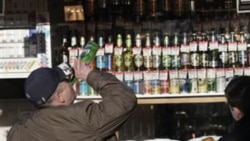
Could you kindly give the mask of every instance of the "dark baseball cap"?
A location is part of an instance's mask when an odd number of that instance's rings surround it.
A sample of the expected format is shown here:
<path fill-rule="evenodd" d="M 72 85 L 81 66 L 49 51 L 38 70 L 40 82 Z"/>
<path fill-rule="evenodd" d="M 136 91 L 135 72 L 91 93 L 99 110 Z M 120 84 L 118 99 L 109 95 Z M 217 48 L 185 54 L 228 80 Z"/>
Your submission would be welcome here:
<path fill-rule="evenodd" d="M 63 72 L 63 71 L 58 68 L 49 68 L 45 67 L 43 68 L 39 68 L 31 72 L 31 73 L 28 77 L 25 82 L 25 93 L 26 97 L 30 100 L 33 105 L 38 106 L 43 104 L 47 102 L 47 101 L 52 95 L 60 82 L 66 79 L 66 75 Z"/>

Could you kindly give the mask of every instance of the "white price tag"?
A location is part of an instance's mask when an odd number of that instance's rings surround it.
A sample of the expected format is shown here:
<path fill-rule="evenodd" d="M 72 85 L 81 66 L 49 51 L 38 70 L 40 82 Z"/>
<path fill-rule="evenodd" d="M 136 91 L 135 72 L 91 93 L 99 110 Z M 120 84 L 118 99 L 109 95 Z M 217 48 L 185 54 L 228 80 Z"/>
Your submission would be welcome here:
<path fill-rule="evenodd" d="M 192 41 L 192 42 L 189 43 L 189 47 L 191 52 L 196 52 L 197 50 L 197 42 Z"/>
<path fill-rule="evenodd" d="M 152 49 L 150 48 L 143 48 L 143 56 L 151 56 L 152 52 Z"/>
<path fill-rule="evenodd" d="M 216 41 L 212 42 L 210 42 L 209 45 L 210 50 L 218 49 L 218 42 Z"/>
<path fill-rule="evenodd" d="M 201 41 L 199 44 L 199 50 L 202 51 L 207 51 L 208 49 L 208 42 L 206 41 Z"/>
<path fill-rule="evenodd" d="M 247 46 L 246 42 L 239 42 L 238 45 L 238 50 L 241 51 L 245 51 L 247 47 Z"/>
<path fill-rule="evenodd" d="M 219 77 L 224 77 L 225 75 L 225 69 L 221 68 L 217 68 L 216 71 L 216 75 L 217 79 Z"/>
<path fill-rule="evenodd" d="M 183 44 L 182 43 L 180 50 L 182 52 L 189 52 L 190 50 L 189 45 Z"/>
<path fill-rule="evenodd" d="M 180 78 L 179 77 L 178 70 L 170 70 L 169 73 L 170 79 Z"/>
<path fill-rule="evenodd" d="M 124 80 L 127 81 L 132 81 L 133 79 L 133 72 L 124 72 Z"/>
<path fill-rule="evenodd" d="M 134 80 L 142 80 L 143 79 L 143 75 L 142 71 L 134 71 L 133 76 L 134 74 Z"/>
<path fill-rule="evenodd" d="M 228 47 L 228 51 L 237 51 L 237 43 L 235 42 L 229 42 Z"/>
<path fill-rule="evenodd" d="M 158 79 L 158 74 L 160 74 L 156 72 L 158 71 L 144 71 L 143 74 L 144 80 L 153 80 Z"/>
<path fill-rule="evenodd" d="M 250 67 L 246 67 L 245 69 L 244 67 L 244 75 L 246 76 L 250 76 Z"/>
<path fill-rule="evenodd" d="M 141 53 L 142 48 L 140 47 L 134 47 L 133 50 L 133 54 L 136 55 L 140 55 Z"/>
<path fill-rule="evenodd" d="M 186 79 L 187 77 L 187 69 L 182 69 L 180 70 L 179 71 L 179 78 L 183 78 Z"/>
<path fill-rule="evenodd" d="M 154 45 L 152 52 L 153 55 L 161 55 L 162 49 L 161 47 L 155 46 Z"/>
<path fill-rule="evenodd" d="M 122 55 L 123 49 L 122 47 L 115 47 L 114 50 L 114 55 Z"/>
<path fill-rule="evenodd" d="M 206 73 L 206 69 L 199 69 L 197 73 L 198 73 L 198 78 L 201 79 L 206 78 L 207 77 Z"/>
<path fill-rule="evenodd" d="M 234 74 L 238 76 L 242 76 L 244 71 L 243 70 L 245 69 L 241 68 L 235 68 L 234 73 Z"/>
<path fill-rule="evenodd" d="M 188 73 L 190 79 L 197 78 L 197 70 L 195 69 L 190 69 L 189 68 Z"/>
<path fill-rule="evenodd" d="M 162 80 L 168 80 L 168 71 L 166 70 L 160 70 L 159 79 Z"/>
<path fill-rule="evenodd" d="M 216 74 L 215 69 L 207 69 L 207 78 L 216 78 Z"/>
<path fill-rule="evenodd" d="M 99 48 L 96 54 L 96 56 L 103 56 L 104 54 L 104 48 Z"/>
<path fill-rule="evenodd" d="M 225 44 L 221 44 L 217 45 L 220 46 L 218 48 L 219 52 L 227 52 L 228 48 L 228 46 L 225 42 Z"/>
<path fill-rule="evenodd" d="M 171 55 L 171 48 L 162 48 L 162 55 Z"/>
<path fill-rule="evenodd" d="M 226 78 L 229 78 L 234 76 L 234 72 L 233 68 L 227 68 L 225 71 Z"/>
<path fill-rule="evenodd" d="M 113 52 L 113 44 L 112 43 L 109 43 L 105 44 L 105 53 L 109 53 L 112 54 Z"/>
<path fill-rule="evenodd" d="M 176 46 L 173 46 L 171 49 L 171 55 L 179 55 L 179 53 L 180 47 Z"/>

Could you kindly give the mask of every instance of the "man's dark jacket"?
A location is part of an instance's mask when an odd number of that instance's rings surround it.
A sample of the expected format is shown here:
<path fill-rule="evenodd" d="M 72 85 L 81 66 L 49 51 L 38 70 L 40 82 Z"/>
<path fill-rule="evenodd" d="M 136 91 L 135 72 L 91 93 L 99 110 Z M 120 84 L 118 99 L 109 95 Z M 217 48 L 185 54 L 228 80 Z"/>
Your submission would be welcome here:
<path fill-rule="evenodd" d="M 87 82 L 102 96 L 102 100 L 98 103 L 94 102 L 91 100 L 84 100 L 80 102 L 70 105 L 72 106 L 56 107 L 44 108 L 37 111 L 32 114 L 32 116 L 28 117 L 14 125 L 8 134 L 7 141 L 116 141 L 117 139 L 114 133 L 118 130 L 124 122 L 128 119 L 132 112 L 135 108 L 137 104 L 137 100 L 135 95 L 130 88 L 125 85 L 114 76 L 115 75 L 95 70 L 88 75 Z"/>

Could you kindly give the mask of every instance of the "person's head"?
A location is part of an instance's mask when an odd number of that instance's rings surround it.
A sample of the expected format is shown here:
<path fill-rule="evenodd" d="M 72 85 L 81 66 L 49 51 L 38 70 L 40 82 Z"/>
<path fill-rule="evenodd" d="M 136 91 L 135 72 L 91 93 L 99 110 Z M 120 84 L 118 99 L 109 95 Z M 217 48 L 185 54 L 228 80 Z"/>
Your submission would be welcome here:
<path fill-rule="evenodd" d="M 230 108 L 233 118 L 237 121 L 247 114 L 250 114 L 250 76 L 240 76 L 233 79 L 232 79 L 226 87 L 225 92 L 225 96 L 227 100 L 227 102 Z"/>
<path fill-rule="evenodd" d="M 40 108 L 40 107 L 55 106 L 64 106 L 72 104 L 75 99 L 76 95 L 70 82 L 66 79 L 66 76 L 63 72 L 63 71 L 57 68 L 39 68 L 35 70 L 31 72 L 31 73 L 28 77 L 25 82 L 25 95 L 34 106 Z"/>

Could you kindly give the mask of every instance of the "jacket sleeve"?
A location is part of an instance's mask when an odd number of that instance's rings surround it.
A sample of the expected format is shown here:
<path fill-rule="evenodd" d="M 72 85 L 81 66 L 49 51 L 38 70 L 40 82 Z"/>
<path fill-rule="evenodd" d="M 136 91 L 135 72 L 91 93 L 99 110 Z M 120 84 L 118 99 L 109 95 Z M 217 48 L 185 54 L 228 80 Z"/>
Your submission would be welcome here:
<path fill-rule="evenodd" d="M 97 133 L 100 138 L 104 138 L 114 134 L 114 132 L 118 130 L 121 125 L 128 119 L 132 112 L 135 108 L 137 104 L 137 100 L 135 95 L 131 89 L 119 80 L 112 74 L 96 70 L 93 70 L 88 76 L 87 81 L 89 85 L 93 87 L 96 92 L 101 95 L 102 99 L 99 103 L 89 102 L 88 105 L 85 105 L 84 112 L 87 116 L 84 116 L 85 120 L 89 121 L 89 128 L 93 130 L 93 133 Z"/>

